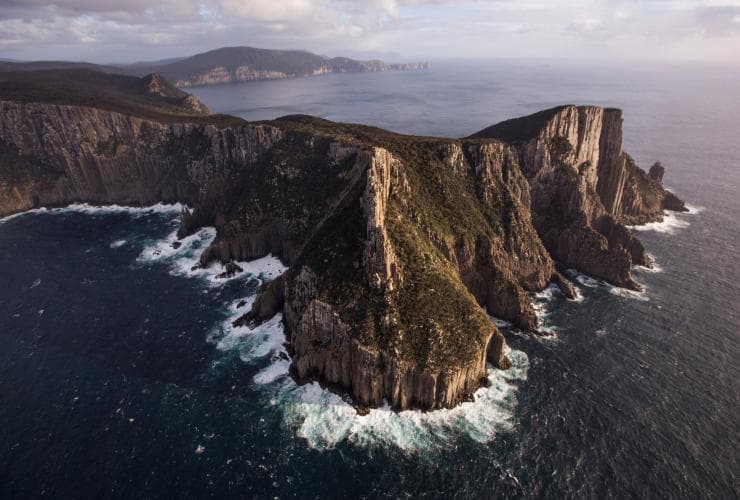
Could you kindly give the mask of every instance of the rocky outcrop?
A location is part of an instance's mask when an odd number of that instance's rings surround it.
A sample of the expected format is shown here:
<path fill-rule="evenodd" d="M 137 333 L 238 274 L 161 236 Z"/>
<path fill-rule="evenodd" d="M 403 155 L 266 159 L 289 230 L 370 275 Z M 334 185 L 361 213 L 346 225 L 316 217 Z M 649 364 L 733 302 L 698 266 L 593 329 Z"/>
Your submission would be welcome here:
<path fill-rule="evenodd" d="M 379 406 L 386 400 L 395 408 L 417 407 L 431 409 L 451 406 L 468 397 L 484 380 L 487 359 L 502 368 L 508 367 L 503 337 L 490 322 L 461 282 L 455 249 L 446 254 L 440 241 L 455 241 L 454 235 L 438 235 L 436 244 L 429 236 L 431 229 L 415 222 L 414 216 L 428 215 L 413 188 L 414 169 L 385 148 L 354 149 L 353 162 L 344 164 L 348 185 L 339 188 L 333 214 L 319 225 L 280 286 L 284 287 L 284 317 L 290 340 L 294 373 L 299 380 L 317 380 L 349 394 L 359 406 Z M 260 298 L 241 322 L 252 322 L 266 318 Z M 330 157 L 347 159 L 352 148 L 331 143 L 328 147 Z M 507 290 L 489 302 L 510 301 Z M 454 314 L 444 311 L 447 301 L 455 303 Z M 510 287 L 519 287 L 512 272 L 508 272 Z M 264 293 L 271 297 L 280 295 L 268 289 Z M 459 317 L 469 318 L 461 325 Z M 551 262 L 545 257 L 545 267 Z"/>
<path fill-rule="evenodd" d="M 485 137 L 457 140 L 409 137 L 362 126 L 337 124 L 305 116 L 287 117 L 267 124 L 207 123 L 188 116 L 159 121 L 96 108 L 0 100 L 0 216 L 38 206 L 74 202 L 148 204 L 159 201 L 184 202 L 181 235 L 208 224 L 217 227 L 217 239 L 201 254 L 202 265 L 217 259 L 227 264 L 225 274 L 241 272 L 234 262 L 275 254 L 291 267 L 284 275 L 266 285 L 237 324 L 253 326 L 282 311 L 295 378 L 300 381 L 315 380 L 350 396 L 359 407 L 374 407 L 387 402 L 397 409 L 450 407 L 466 399 L 484 382 L 487 362 L 506 370 L 506 340 L 487 315 L 492 314 L 527 330 L 537 330 L 537 318 L 526 294 L 555 282 L 570 299 L 577 295 L 571 284 L 556 271 L 551 257 L 622 286 L 632 286 L 630 264 L 648 262 L 643 246 L 622 223 L 654 217 L 674 201 L 660 185 L 663 173 L 657 166 L 645 175 L 621 150 L 621 115 L 608 109 L 567 107 L 545 113 L 517 128 L 507 125 L 495 131 L 507 140 Z M 157 77 L 151 78 L 152 93 L 159 92 Z"/>
<path fill-rule="evenodd" d="M 661 219 L 665 209 L 684 210 L 683 202 L 662 187 L 663 167 L 657 164 L 648 176 L 622 149 L 622 114 L 621 110 L 584 106 L 564 106 L 519 119 L 511 120 L 476 133 L 473 138 L 499 138 L 507 141 L 515 147 L 523 170 L 531 187 L 533 220 L 543 242 L 553 257 L 567 265 L 620 286 L 638 288 L 631 275 L 632 264 L 649 265 L 650 260 L 643 246 L 624 225 L 644 223 Z"/>

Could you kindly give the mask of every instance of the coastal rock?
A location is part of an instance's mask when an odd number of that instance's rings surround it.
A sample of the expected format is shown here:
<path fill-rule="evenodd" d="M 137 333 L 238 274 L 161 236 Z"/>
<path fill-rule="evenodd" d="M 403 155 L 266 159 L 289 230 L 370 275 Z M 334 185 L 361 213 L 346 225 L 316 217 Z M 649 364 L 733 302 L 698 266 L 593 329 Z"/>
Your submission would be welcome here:
<path fill-rule="evenodd" d="M 567 279 L 559 272 L 555 272 L 552 277 L 552 281 L 559 289 L 563 295 L 567 298 L 571 300 L 577 299 L 578 295 L 576 290 L 572 283 Z"/>
<path fill-rule="evenodd" d="M 232 277 L 242 272 L 243 272 L 243 268 L 242 268 L 233 262 L 228 262 L 224 264 L 224 271 L 216 276 L 219 279 L 227 279 Z"/>
<path fill-rule="evenodd" d="M 664 209 L 685 210 L 682 201 L 662 187 L 663 167 L 658 164 L 646 175 L 622 149 L 622 114 L 621 110 L 584 106 L 563 106 L 525 117 L 507 121 L 474 134 L 473 138 L 497 138 L 512 144 L 517 152 L 521 167 L 530 184 L 532 196 L 532 215 L 535 227 L 552 257 L 565 264 L 619 286 L 635 289 L 639 288 L 632 278 L 631 269 L 634 264 L 649 266 L 651 262 L 643 246 L 624 225 L 640 224 L 662 219 Z"/>

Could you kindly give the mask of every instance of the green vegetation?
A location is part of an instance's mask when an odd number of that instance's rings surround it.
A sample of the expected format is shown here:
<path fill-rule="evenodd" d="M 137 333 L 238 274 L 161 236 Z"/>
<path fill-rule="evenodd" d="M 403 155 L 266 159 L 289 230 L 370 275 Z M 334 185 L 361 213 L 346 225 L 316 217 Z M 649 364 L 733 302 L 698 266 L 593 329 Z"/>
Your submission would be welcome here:
<path fill-rule="evenodd" d="M 522 175 L 513 157 L 505 147 L 493 144 L 494 165 L 501 168 L 500 176 L 493 171 L 490 178 L 467 172 L 456 174 L 440 159 L 440 148 L 454 144 L 466 151 L 469 145 L 479 147 L 476 141 L 461 143 L 445 139 L 408 136 L 361 125 L 335 123 L 298 114 L 267 123 L 282 128 L 287 136 L 237 183 L 244 188 L 225 234 L 278 226 L 285 230 L 285 240 L 305 243 L 306 251 L 290 266 L 294 273 L 306 264 L 318 278 L 319 299 L 331 304 L 345 323 L 352 325 L 360 343 L 399 354 L 404 360 L 412 360 L 420 367 L 446 367 L 467 363 L 496 329 L 467 289 L 450 257 L 459 246 L 469 248 L 480 265 L 492 269 L 497 267 L 493 254 L 511 250 L 510 243 L 518 239 L 532 239 L 529 250 L 544 261 L 548 257 L 532 228 L 518 214 L 526 211 L 513 195 L 512 188 Z M 366 173 L 354 171 L 354 155 L 334 167 L 326 159 L 332 141 L 361 148 L 383 147 L 400 161 L 399 172 L 411 188 L 404 192 L 400 178 L 395 180 L 385 219 L 389 238 L 400 262 L 403 285 L 391 291 L 372 290 L 362 267 L 366 221 L 359 202 L 366 185 Z"/>
<path fill-rule="evenodd" d="M 214 68 L 223 67 L 228 71 L 232 71 L 241 66 L 246 66 L 259 71 L 273 71 L 280 72 L 290 75 L 306 75 L 326 64 L 326 60 L 321 56 L 304 51 L 288 50 L 272 50 L 247 47 L 224 47 L 189 57 L 169 64 L 154 66 L 147 70 L 159 72 L 172 81 L 187 79 L 195 75 L 206 73 Z"/>
<path fill-rule="evenodd" d="M 525 142 L 537 136 L 545 124 L 559 112 L 568 107 L 569 106 L 559 106 L 524 117 L 512 119 L 505 121 L 482 130 L 470 136 L 469 139 L 488 139 L 493 138 L 501 140 L 510 144 Z"/>

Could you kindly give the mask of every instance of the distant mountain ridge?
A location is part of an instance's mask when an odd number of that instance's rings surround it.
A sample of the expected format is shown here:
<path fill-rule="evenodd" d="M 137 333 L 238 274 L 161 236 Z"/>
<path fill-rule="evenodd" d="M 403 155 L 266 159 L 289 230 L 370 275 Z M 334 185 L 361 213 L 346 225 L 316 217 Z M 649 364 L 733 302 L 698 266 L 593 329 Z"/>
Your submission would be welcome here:
<path fill-rule="evenodd" d="M 397 70 L 415 70 L 428 68 L 428 63 L 388 64 L 379 60 L 362 61 L 341 57 L 328 58 L 305 51 L 293 50 L 273 50 L 248 47 L 225 47 L 196 55 L 161 66 L 146 67 L 146 72 L 158 72 L 180 87 L 221 84 L 248 81 L 313 76 L 329 73 L 370 72 Z"/>
<path fill-rule="evenodd" d="M 249 81 L 313 76 L 330 73 L 345 73 L 420 70 L 428 69 L 428 63 L 403 63 L 389 64 L 377 59 L 364 61 L 343 57 L 326 57 L 305 51 L 295 50 L 276 50 L 247 47 L 225 47 L 187 57 L 149 62 L 139 62 L 128 65 L 97 65 L 92 63 L 59 61 L 15 62 L 0 62 L 0 71 L 17 71 L 84 68 L 110 73 L 118 73 L 140 76 L 152 73 L 159 73 L 180 88 L 241 82 Z"/>

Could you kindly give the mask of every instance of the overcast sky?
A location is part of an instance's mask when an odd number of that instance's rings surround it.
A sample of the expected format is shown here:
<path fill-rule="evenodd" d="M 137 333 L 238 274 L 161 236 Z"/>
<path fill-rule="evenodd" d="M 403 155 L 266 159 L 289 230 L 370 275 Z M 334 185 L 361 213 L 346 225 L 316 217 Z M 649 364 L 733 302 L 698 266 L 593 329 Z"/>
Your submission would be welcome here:
<path fill-rule="evenodd" d="M 609 59 L 692 59 L 740 61 L 740 0 L 302 0 L 0 0 L 0 58 L 89 60 L 97 62 L 125 62 L 187 55 L 227 45 L 246 45 L 270 48 L 298 48 L 331 55 L 380 55 L 390 59 L 394 53 L 408 59 L 511 57 Z"/>

